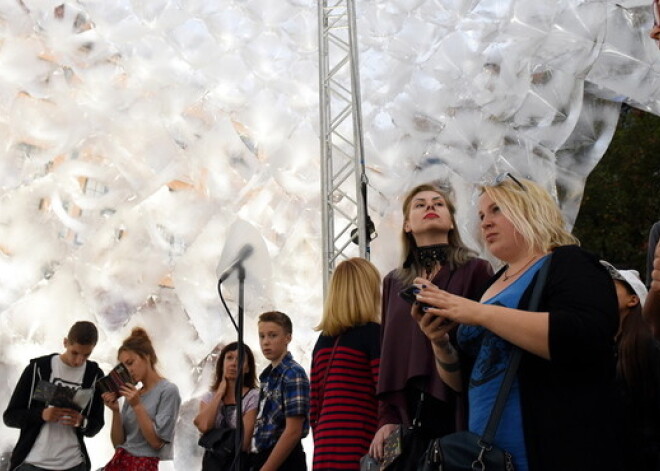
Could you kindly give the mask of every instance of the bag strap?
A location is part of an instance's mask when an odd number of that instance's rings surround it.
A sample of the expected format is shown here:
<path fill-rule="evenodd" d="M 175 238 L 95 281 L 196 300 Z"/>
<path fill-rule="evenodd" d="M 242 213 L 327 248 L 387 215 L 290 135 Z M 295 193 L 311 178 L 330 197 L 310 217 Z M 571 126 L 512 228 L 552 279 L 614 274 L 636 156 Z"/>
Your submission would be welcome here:
<path fill-rule="evenodd" d="M 420 394 L 419 400 L 416 407 L 416 412 L 411 425 L 410 428 L 411 429 L 417 428 L 421 428 L 421 415 L 423 404 L 425 400 L 425 392 L 422 390 Z"/>
<path fill-rule="evenodd" d="M 324 392 L 327 378 L 331 364 L 335 354 L 341 335 L 339 335 L 335 341 L 332 352 L 330 357 L 322 379 L 320 383 L 319 394 L 319 400 L 322 401 L 324 396 Z"/>
<path fill-rule="evenodd" d="M 484 433 L 481 438 L 483 442 L 490 444 L 492 443 L 511 387 L 516 376 L 518 367 L 521 359 L 522 351 L 519 347 L 513 345 L 513 350 L 508 364 L 504 374 L 504 378 L 500 387 Z M 539 305 L 541 295 L 549 272 L 551 253 L 540 269 L 532 292 L 528 309 L 530 311 L 536 311 Z"/>

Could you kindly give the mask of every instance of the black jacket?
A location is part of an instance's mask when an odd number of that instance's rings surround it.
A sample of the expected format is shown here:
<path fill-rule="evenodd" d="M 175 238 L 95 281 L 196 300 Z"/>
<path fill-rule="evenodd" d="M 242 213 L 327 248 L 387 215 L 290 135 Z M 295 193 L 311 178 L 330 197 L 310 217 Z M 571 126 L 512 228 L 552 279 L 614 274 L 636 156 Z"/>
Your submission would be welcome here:
<path fill-rule="evenodd" d="M 20 432 L 19 438 L 12 453 L 9 470 L 12 471 L 22 464 L 33 446 L 40 431 L 45 422 L 42 418 L 42 412 L 45 407 L 44 403 L 32 399 L 34 389 L 39 380 L 50 380 L 51 374 L 51 361 L 54 354 L 32 359 L 23 372 L 15 388 L 3 417 L 4 422 L 8 427 L 19 428 Z M 84 436 L 91 437 L 97 434 L 104 425 L 104 415 L 103 402 L 100 396 L 100 391 L 95 388 L 93 398 L 82 413 L 85 418 L 81 427 L 76 428 L 76 433 L 85 461 L 87 470 L 91 470 L 91 463 L 83 440 Z M 87 388 L 94 388 L 95 381 L 102 377 L 103 373 L 97 363 L 87 360 L 82 387 Z"/>
<path fill-rule="evenodd" d="M 530 471 L 582 471 L 587 470 L 620 471 L 621 448 L 618 435 L 621 425 L 617 420 L 619 403 L 617 399 L 615 376 L 615 351 L 614 338 L 618 328 L 618 314 L 616 293 L 612 279 L 596 257 L 576 246 L 563 246 L 554 250 L 546 283 L 541 296 L 538 312 L 549 312 L 549 344 L 551 361 L 524 351 L 518 372 L 524 433 Z M 533 286 L 532 282 L 523 295 L 518 308 L 525 310 L 529 303 Z"/>

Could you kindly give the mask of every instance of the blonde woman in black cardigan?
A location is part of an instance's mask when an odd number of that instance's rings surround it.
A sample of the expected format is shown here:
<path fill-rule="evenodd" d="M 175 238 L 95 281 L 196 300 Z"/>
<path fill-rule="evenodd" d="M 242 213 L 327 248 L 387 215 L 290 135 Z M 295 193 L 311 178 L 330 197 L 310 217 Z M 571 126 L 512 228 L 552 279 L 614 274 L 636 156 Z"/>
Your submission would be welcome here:
<path fill-rule="evenodd" d="M 494 442 L 498 446 L 512 453 L 516 470 L 545 471 L 583 471 L 589 469 L 620 470 L 620 447 L 617 437 L 614 339 L 618 326 L 616 294 L 608 273 L 596 258 L 576 245 L 577 241 L 566 229 L 560 210 L 550 195 L 535 183 L 505 174 L 493 184 L 483 186 L 479 202 L 480 229 L 487 250 L 506 264 L 493 278 L 478 302 L 455 296 L 418 279 L 419 289 L 417 301 L 432 306 L 422 310 L 417 304 L 411 312 L 433 344 L 438 372 L 447 384 L 458 391 L 467 391 L 469 406 L 469 431 L 482 435 L 513 346 L 522 349 L 521 362 L 504 410 Z M 549 259 L 549 272 L 540 300 L 538 312 L 529 312 L 527 308 L 538 270 Z M 448 343 L 446 320 L 461 324 L 457 336 L 460 350 L 473 365 L 471 369 L 461 368 L 457 351 Z"/>

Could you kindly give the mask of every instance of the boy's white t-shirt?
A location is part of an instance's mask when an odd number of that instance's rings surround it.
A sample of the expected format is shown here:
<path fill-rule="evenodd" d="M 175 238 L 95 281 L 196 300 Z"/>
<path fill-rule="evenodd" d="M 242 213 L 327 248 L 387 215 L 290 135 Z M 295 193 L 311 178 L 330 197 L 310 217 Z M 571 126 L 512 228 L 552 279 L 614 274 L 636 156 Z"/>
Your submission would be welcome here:
<path fill-rule="evenodd" d="M 71 468 L 83 462 L 84 458 L 75 433 L 75 428 L 69 425 L 63 425 L 57 422 L 46 422 L 42 427 L 38 436 L 32 448 L 26 458 L 25 462 L 41 468 L 54 470 Z M 86 363 L 78 367 L 70 367 L 61 360 L 59 355 L 53 355 L 51 362 L 52 370 L 50 382 L 77 389 L 81 388 L 86 367 Z"/>

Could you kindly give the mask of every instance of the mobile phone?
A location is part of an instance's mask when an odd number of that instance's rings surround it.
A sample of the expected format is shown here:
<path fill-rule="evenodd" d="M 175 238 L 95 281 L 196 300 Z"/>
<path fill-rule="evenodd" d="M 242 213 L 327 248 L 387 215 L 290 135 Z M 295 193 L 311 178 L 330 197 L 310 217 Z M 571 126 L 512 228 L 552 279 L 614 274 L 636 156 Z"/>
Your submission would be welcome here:
<path fill-rule="evenodd" d="M 416 295 L 415 291 L 419 289 L 417 285 L 411 285 L 399 291 L 399 296 L 407 302 L 413 304 L 416 300 Z M 446 319 L 439 325 L 443 326 L 452 322 L 450 319 Z M 429 307 L 433 307 L 425 303 L 420 303 L 420 308 Z"/>
<path fill-rule="evenodd" d="M 403 299 L 410 304 L 414 304 L 416 301 L 416 295 L 415 291 L 419 290 L 419 287 L 413 284 L 399 291 L 399 296 Z M 425 303 L 420 303 L 420 308 L 429 307 L 433 307 Z"/>
<path fill-rule="evenodd" d="M 411 285 L 399 291 L 399 296 L 404 300 L 410 304 L 412 304 L 416 301 L 416 297 L 415 290 L 419 289 L 416 285 Z"/>

